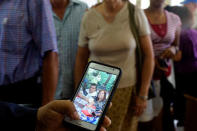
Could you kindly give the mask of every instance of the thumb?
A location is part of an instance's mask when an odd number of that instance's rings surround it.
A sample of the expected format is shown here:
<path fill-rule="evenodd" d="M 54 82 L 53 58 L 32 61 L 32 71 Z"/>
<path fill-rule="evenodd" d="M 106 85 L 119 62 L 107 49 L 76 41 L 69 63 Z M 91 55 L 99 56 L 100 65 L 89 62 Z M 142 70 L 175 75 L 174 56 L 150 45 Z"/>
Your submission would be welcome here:
<path fill-rule="evenodd" d="M 70 100 L 56 100 L 52 102 L 51 105 L 51 109 L 58 113 L 63 114 L 61 115 L 66 115 L 73 119 L 79 119 L 79 117 L 74 105 L 73 104 Z"/>

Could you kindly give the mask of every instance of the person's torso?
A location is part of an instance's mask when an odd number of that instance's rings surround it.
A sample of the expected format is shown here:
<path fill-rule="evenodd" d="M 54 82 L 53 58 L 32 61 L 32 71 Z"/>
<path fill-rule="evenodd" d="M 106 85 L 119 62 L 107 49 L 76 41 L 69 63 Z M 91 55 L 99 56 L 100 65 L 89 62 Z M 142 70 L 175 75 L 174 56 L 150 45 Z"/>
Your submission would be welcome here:
<path fill-rule="evenodd" d="M 93 98 L 91 97 L 96 97 L 97 96 L 97 92 L 96 91 L 94 92 L 90 92 L 89 89 L 86 89 L 87 93 L 88 93 L 86 97 L 91 98 L 89 97 Z"/>
<path fill-rule="evenodd" d="M 127 4 L 118 12 L 118 13 L 115 17 L 114 21 L 111 23 L 107 23 L 103 16 L 94 8 L 89 11 L 89 15 L 91 19 L 89 19 L 88 24 L 88 28 L 87 32 L 89 41 L 88 46 L 91 53 L 90 54 L 90 59 L 93 60 L 105 63 L 106 64 L 113 65 L 121 68 L 122 70 L 122 77 L 119 84 L 120 87 L 126 87 L 126 86 L 135 84 L 136 80 L 135 53 L 136 45 L 135 40 L 131 32 L 129 24 L 129 14 Z"/>
<path fill-rule="evenodd" d="M 0 85 L 8 84 L 11 83 L 24 79 L 26 79 L 34 75 L 39 69 L 40 64 L 41 60 L 40 54 L 40 50 L 35 44 L 32 38 L 31 30 L 28 30 L 30 25 L 29 20 L 30 19 L 28 15 L 28 1 L 26 0 L 21 0 L 13 1 L 15 0 L 6 1 L 8 0 L 4 0 L 0 2 Z"/>
<path fill-rule="evenodd" d="M 175 36 L 176 32 L 178 26 L 180 26 L 180 22 L 179 19 L 176 18 L 178 17 L 173 14 L 167 11 L 165 11 L 167 21 L 166 26 L 167 30 L 166 28 L 166 32 L 164 36 L 164 37 L 159 36 L 151 26 L 150 25 L 151 29 L 151 38 L 153 43 L 153 47 L 156 58 L 157 57 L 161 55 L 163 51 L 170 47 L 174 40 L 175 40 Z"/>
<path fill-rule="evenodd" d="M 62 20 L 53 12 L 53 16 L 56 30 L 58 46 L 59 56 L 59 73 L 58 90 L 61 90 L 59 93 L 62 93 L 62 90 L 63 90 L 63 97 L 67 97 L 67 95 L 71 95 L 73 86 L 73 72 L 76 54 L 78 41 L 79 34 L 81 21 L 83 15 L 87 7 L 84 3 L 78 2 L 73 1 L 75 2 L 70 1 L 69 5 L 66 8 L 64 16 Z M 58 94 L 56 95 L 61 95 L 59 94 Z"/>

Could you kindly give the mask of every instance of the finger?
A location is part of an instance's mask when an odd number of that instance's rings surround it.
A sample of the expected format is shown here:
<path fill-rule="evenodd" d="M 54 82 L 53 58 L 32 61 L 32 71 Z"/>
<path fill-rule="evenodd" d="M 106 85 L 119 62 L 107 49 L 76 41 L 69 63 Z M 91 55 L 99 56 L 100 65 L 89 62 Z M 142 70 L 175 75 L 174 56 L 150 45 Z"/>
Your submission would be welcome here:
<path fill-rule="evenodd" d="M 67 115 L 73 119 L 79 119 L 78 113 L 77 112 L 73 104 L 70 100 L 55 100 L 57 101 L 53 101 L 51 104 L 50 102 L 51 106 L 51 107 L 54 111 L 59 113 L 63 115 Z"/>
<path fill-rule="evenodd" d="M 171 51 L 168 51 L 165 56 L 166 57 L 168 58 L 172 56 L 172 55 Z"/>
<path fill-rule="evenodd" d="M 143 108 L 145 107 L 141 105 L 137 105 L 136 108 L 136 115 L 139 116 L 143 113 L 145 108 Z"/>
<path fill-rule="evenodd" d="M 166 51 L 165 51 L 161 54 L 160 58 L 163 59 L 165 57 L 166 53 Z"/>
<path fill-rule="evenodd" d="M 139 116 L 139 113 L 140 111 L 138 106 L 136 106 L 136 111 L 135 112 L 136 116 Z"/>
<path fill-rule="evenodd" d="M 136 116 L 140 116 L 142 113 L 143 112 L 142 109 L 137 109 Z"/>
<path fill-rule="evenodd" d="M 161 58 L 164 59 L 162 58 L 167 58 L 171 56 L 172 52 L 168 49 L 166 50 L 161 54 Z"/>
<path fill-rule="evenodd" d="M 110 102 L 109 109 L 112 107 L 112 102 Z"/>
<path fill-rule="evenodd" d="M 144 109 L 142 107 L 139 111 L 138 116 L 139 116 L 143 113 Z"/>
<path fill-rule="evenodd" d="M 106 131 L 106 130 L 103 126 L 102 128 L 101 126 L 100 131 Z"/>
<path fill-rule="evenodd" d="M 137 108 L 135 111 L 135 115 L 138 116 L 139 112 L 139 110 Z"/>
<path fill-rule="evenodd" d="M 166 53 L 166 57 L 171 58 L 175 55 L 171 50 L 172 49 L 168 50 L 167 55 Z"/>
<path fill-rule="evenodd" d="M 102 126 L 105 127 L 109 127 L 111 124 L 111 119 L 110 121 L 109 117 L 105 116 Z"/>

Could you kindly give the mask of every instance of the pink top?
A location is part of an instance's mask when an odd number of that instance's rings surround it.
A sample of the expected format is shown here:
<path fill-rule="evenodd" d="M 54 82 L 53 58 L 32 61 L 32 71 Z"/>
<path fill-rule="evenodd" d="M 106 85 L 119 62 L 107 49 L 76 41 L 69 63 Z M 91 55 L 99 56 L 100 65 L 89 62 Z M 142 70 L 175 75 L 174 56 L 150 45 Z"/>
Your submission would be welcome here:
<path fill-rule="evenodd" d="M 164 37 L 166 35 L 167 31 L 167 23 L 163 23 L 165 24 L 151 24 L 152 29 L 161 37 Z"/>
<path fill-rule="evenodd" d="M 153 47 L 155 55 L 155 57 L 156 57 L 160 56 L 163 51 L 171 46 L 171 45 L 175 39 L 175 35 L 176 31 L 181 25 L 181 21 L 179 17 L 173 13 L 169 12 L 165 10 L 165 12 L 167 19 L 166 33 L 164 37 L 159 36 L 154 30 L 152 27 L 153 26 L 149 26 L 151 27 L 151 38 L 153 43 Z"/>

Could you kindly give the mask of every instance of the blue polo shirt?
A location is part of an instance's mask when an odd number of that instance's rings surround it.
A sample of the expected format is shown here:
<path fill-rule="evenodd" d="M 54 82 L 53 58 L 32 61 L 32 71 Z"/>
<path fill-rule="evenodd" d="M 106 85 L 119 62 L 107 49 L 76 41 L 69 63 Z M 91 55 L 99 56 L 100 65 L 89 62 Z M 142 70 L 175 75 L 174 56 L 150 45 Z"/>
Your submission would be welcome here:
<path fill-rule="evenodd" d="M 64 98 L 68 98 L 72 95 L 74 87 L 73 86 L 73 81 L 74 83 L 73 76 L 73 72 L 75 60 L 78 44 L 78 40 L 81 20 L 84 13 L 87 8 L 87 5 L 80 1 L 76 0 L 70 0 L 69 4 L 66 9 L 64 16 L 62 20 L 53 12 L 53 16 L 56 30 L 58 44 L 59 62 L 59 75 L 58 86 L 57 86 L 55 98 L 58 99 Z"/>
<path fill-rule="evenodd" d="M 49 0 L 1 0 L 0 3 L 0 85 L 5 85 L 29 78 L 35 75 L 40 69 L 43 57 L 46 51 L 57 51 L 57 47 L 55 30 L 52 15 L 51 4 L 50 6 Z"/>

